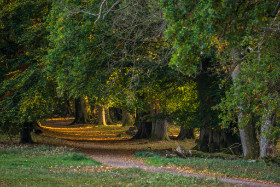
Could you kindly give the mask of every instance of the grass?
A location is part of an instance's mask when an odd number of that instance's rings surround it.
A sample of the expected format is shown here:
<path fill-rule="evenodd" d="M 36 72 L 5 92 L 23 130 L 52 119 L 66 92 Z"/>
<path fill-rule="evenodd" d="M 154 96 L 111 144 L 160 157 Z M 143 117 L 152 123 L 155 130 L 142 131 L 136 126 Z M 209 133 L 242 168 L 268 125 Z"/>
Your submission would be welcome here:
<path fill-rule="evenodd" d="M 144 162 L 149 165 L 160 166 L 164 166 L 171 165 L 182 168 L 185 168 L 189 170 L 193 170 L 199 173 L 213 174 L 217 174 L 224 175 L 228 177 L 234 177 L 254 179 L 269 181 L 280 183 L 280 167 L 276 166 L 277 165 L 268 166 L 262 161 L 256 162 L 252 162 L 245 160 L 241 159 L 235 160 L 215 159 L 199 158 L 189 158 L 185 159 L 179 158 L 165 158 L 157 156 L 153 156 L 146 159 Z M 137 153 L 138 155 L 142 155 L 145 153 L 141 153 Z"/>
<path fill-rule="evenodd" d="M 65 147 L 35 146 L 16 146 L 4 148 L 6 143 L 11 143 L 8 136 L 0 134 L 0 142 L 5 144 L 0 145 L 0 186 L 39 186 L 54 186 L 85 185 L 89 184 L 93 186 L 107 185 L 134 186 L 166 186 L 167 184 L 179 186 L 202 185 L 219 186 L 224 184 L 206 180 L 176 176 L 169 174 L 162 174 L 150 173 L 135 169 L 114 169 L 101 165 L 97 162 L 87 158 L 85 155 L 77 153 L 72 149 Z M 146 140 L 141 140 L 127 141 L 116 136 L 120 133 L 124 133 L 128 127 L 122 127 L 118 125 L 108 126 L 99 126 L 79 125 L 69 126 L 69 120 L 56 120 L 52 119 L 50 125 L 43 128 L 43 135 L 32 134 L 34 142 L 39 144 L 56 145 L 65 145 L 78 147 L 83 146 L 92 150 L 97 149 L 101 146 L 111 150 L 125 151 L 130 150 L 138 151 L 143 150 L 149 150 L 149 154 L 146 152 L 139 152 L 135 154 L 139 157 L 150 157 L 144 161 L 151 165 L 163 166 L 168 165 L 172 165 L 183 168 L 192 169 L 198 172 L 207 173 L 207 172 L 234 177 L 239 177 L 272 181 L 279 182 L 280 171 L 279 167 L 274 166 L 268 167 L 262 162 L 252 163 L 242 160 L 227 160 L 200 158 L 180 159 L 176 158 L 170 159 L 161 158 L 158 152 L 177 148 L 179 145 L 186 149 L 191 149 L 195 144 L 195 140 L 176 141 L 178 140 L 153 142 Z M 179 127 L 172 126 L 169 130 L 173 135 L 179 132 Z M 19 135 L 12 138 L 15 144 L 19 142 Z M 84 140 L 88 142 L 79 142 L 74 140 Z M 280 143 L 276 147 L 280 150 Z M 159 175 L 162 179 L 158 180 Z"/>
<path fill-rule="evenodd" d="M 71 149 L 64 147 L 32 146 L 11 146 L 7 147 L 2 145 L 0 148 L 0 185 L 3 186 L 89 186 L 169 186 L 230 186 L 218 181 L 206 179 L 201 179 L 193 177 L 185 177 L 164 173 L 154 173 L 146 172 L 136 168 L 128 169 L 116 169 L 102 165 L 98 162 L 86 157 L 84 154 L 76 153 Z"/>

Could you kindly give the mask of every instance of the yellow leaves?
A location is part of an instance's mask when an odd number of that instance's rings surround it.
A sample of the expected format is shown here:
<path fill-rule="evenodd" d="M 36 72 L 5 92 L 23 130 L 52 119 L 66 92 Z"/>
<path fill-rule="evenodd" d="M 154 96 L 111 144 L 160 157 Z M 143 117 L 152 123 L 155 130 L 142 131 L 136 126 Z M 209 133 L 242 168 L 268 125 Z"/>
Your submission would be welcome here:
<path fill-rule="evenodd" d="M 91 42 L 95 37 L 94 36 L 94 35 L 95 34 L 90 34 L 89 38 Z"/>
<path fill-rule="evenodd" d="M 218 53 L 220 53 L 224 51 L 226 47 L 227 48 L 229 44 L 227 41 L 224 41 L 217 36 L 212 36 L 211 41 L 211 45 L 213 45 L 217 47 L 218 51 Z"/>
<path fill-rule="evenodd" d="M 63 26 L 59 28 L 60 31 L 64 29 L 66 27 L 64 26 Z"/>
<path fill-rule="evenodd" d="M 262 17 L 262 21 L 264 22 L 268 20 L 267 17 L 263 16 L 265 17 Z"/>

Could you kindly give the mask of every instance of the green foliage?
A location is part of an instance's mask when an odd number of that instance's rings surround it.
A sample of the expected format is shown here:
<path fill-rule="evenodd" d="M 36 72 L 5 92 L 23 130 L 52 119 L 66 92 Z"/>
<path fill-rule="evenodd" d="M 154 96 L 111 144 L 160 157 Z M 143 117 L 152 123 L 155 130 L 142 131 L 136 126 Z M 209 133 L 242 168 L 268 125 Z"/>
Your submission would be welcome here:
<path fill-rule="evenodd" d="M 250 119 L 254 118 L 256 121 L 258 126 L 261 126 L 263 121 L 265 120 L 264 117 L 269 117 L 269 111 L 273 111 L 278 116 L 280 107 L 279 109 L 280 98 L 278 84 L 279 86 L 279 78 L 280 58 L 276 51 L 279 51 L 279 43 L 275 35 L 266 37 L 266 43 L 263 45 L 260 53 L 247 54 L 244 58 L 245 59 L 242 65 L 241 71 L 236 84 L 228 91 L 220 106 L 223 110 L 223 114 L 220 116 L 223 120 L 223 125 L 225 126 L 236 119 L 236 114 L 241 112 L 245 113 L 241 126 L 244 126 Z M 275 139 L 279 138 L 279 126 L 275 126 L 269 134 L 269 138 Z M 276 118 L 277 122 L 279 120 L 277 116 Z M 252 41 L 249 42 L 253 45 Z"/>
<path fill-rule="evenodd" d="M 197 73 L 199 59 L 200 53 L 206 54 L 215 47 L 218 53 L 225 52 L 232 47 L 238 45 L 243 42 L 245 38 L 260 30 L 260 28 L 267 25 L 271 19 L 268 16 L 275 6 L 278 1 L 262 1 L 261 3 L 249 2 L 239 2 L 238 0 L 230 1 L 208 1 L 202 0 L 197 2 L 195 1 L 185 1 L 163 0 L 161 4 L 165 14 L 165 17 L 170 26 L 166 31 L 166 35 L 168 39 L 173 41 L 174 50 L 171 62 L 172 66 L 178 67 L 187 74 Z"/>
<path fill-rule="evenodd" d="M 0 124 L 1 130 L 5 132 L 9 132 L 18 130 L 24 122 L 34 122 L 39 119 L 46 117 L 53 108 L 53 101 L 55 93 L 55 85 L 50 77 L 47 77 L 43 70 L 44 64 L 42 58 L 46 53 L 46 49 L 48 42 L 46 39 L 47 32 L 45 23 L 43 20 L 49 11 L 49 3 L 46 1 L 13 1 L 11 2 L 1 1 L 1 5 L 0 18 L 1 28 L 0 32 L 4 34 L 1 38 L 1 67 L 5 71 L 1 71 L 0 98 L 0 115 L 1 113 Z"/>
<path fill-rule="evenodd" d="M 241 126 L 246 125 L 250 119 L 254 118 L 260 126 L 266 117 L 271 117 L 269 113 L 279 113 L 279 91 L 278 87 L 279 77 L 279 33 L 276 28 L 279 23 L 279 10 L 274 16 L 276 17 L 271 16 L 278 2 L 277 0 L 272 1 L 266 0 L 258 2 L 232 0 L 234 1 L 186 1 L 164 0 L 160 2 L 164 11 L 164 15 L 169 25 L 165 33 L 168 40 L 172 42 L 174 49 L 170 65 L 184 73 L 190 75 L 195 75 L 200 73 L 201 57 L 210 54 L 214 51 L 218 64 L 210 63 L 214 66 L 217 73 L 224 73 L 230 75 L 239 64 L 242 68 L 234 85 L 226 78 L 223 82 L 229 84 L 225 86 L 228 90 L 225 97 L 219 107 L 222 111 L 221 117 L 223 126 L 229 126 L 235 122 L 238 114 L 243 113 L 243 115 L 239 116 L 242 122 Z M 274 128 L 272 133 L 275 140 L 279 135 L 279 126 Z M 237 53 L 233 51 L 239 49 Z"/>

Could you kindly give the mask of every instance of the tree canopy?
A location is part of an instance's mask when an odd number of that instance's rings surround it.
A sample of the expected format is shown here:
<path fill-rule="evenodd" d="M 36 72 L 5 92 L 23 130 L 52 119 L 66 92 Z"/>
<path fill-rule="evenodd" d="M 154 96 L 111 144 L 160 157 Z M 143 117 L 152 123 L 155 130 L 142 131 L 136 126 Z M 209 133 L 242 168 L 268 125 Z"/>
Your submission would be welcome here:
<path fill-rule="evenodd" d="M 141 138 L 146 137 L 160 139 L 167 139 L 167 123 L 173 123 L 190 129 L 201 128 L 197 149 L 213 152 L 225 149 L 235 143 L 241 142 L 243 154 L 248 158 L 254 158 L 266 156 L 268 145 L 275 143 L 279 136 L 279 112 L 280 108 L 279 81 L 280 70 L 279 39 L 279 25 L 280 3 L 276 0 L 246 1 L 235 0 L 209 1 L 204 0 L 194 1 L 172 0 L 153 1 L 149 0 L 121 0 L 111 1 L 81 0 L 37 1 L 31 0 L 19 1 L 1 1 L 0 20 L 0 55 L 1 82 L 0 93 L 0 120 L 1 130 L 7 133 L 15 129 L 23 134 L 30 133 L 33 123 L 55 114 L 62 114 L 61 110 L 74 111 L 76 118 L 81 118 L 75 122 L 97 122 L 91 119 L 100 114 L 111 118 L 110 110 L 121 110 L 125 113 L 131 113 Z M 22 137 L 22 142 L 29 141 L 27 137 Z"/>

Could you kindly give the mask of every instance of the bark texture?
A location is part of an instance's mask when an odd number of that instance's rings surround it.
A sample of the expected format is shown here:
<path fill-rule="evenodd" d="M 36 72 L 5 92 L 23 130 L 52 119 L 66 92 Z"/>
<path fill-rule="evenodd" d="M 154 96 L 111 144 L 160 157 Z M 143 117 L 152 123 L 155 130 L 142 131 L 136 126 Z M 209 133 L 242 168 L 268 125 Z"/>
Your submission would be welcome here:
<path fill-rule="evenodd" d="M 272 111 L 268 110 L 266 114 L 264 114 L 263 118 L 263 122 L 261 126 L 261 133 L 259 139 L 260 152 L 260 156 L 261 158 L 267 156 L 269 144 L 271 142 L 268 136 L 270 132 L 272 125 L 273 127 L 274 119 L 274 113 L 273 115 Z"/>
<path fill-rule="evenodd" d="M 151 137 L 152 140 L 170 140 L 169 136 L 168 135 L 168 123 L 166 119 L 159 119 L 155 120 L 152 124 L 152 128 Z"/>
<path fill-rule="evenodd" d="M 247 159 L 257 159 L 259 156 L 259 145 L 256 132 L 257 130 L 255 126 L 255 122 L 252 118 L 245 126 L 243 129 L 244 129 L 245 136 L 247 148 L 247 155 L 244 155 L 244 158 Z"/>

